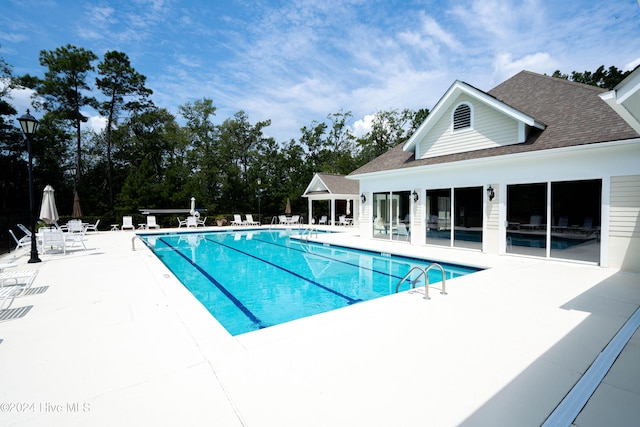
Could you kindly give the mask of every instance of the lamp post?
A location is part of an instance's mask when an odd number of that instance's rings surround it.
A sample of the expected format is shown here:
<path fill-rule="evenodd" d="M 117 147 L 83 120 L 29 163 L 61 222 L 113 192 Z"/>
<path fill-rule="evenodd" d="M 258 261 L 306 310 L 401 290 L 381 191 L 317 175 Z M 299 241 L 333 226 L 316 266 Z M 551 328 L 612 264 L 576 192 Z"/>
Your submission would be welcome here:
<path fill-rule="evenodd" d="M 30 214 L 31 236 L 31 249 L 29 263 L 34 263 L 41 262 L 38 256 L 35 225 L 36 222 L 34 208 L 33 182 L 32 163 L 32 139 L 38 125 L 38 121 L 31 115 L 28 108 L 26 114 L 17 119 L 27 140 L 28 156 L 29 165 L 28 166 L 29 190 Z"/>
<path fill-rule="evenodd" d="M 259 223 L 262 224 L 261 219 L 261 197 L 262 189 L 260 188 L 261 184 L 261 178 L 258 178 L 256 182 L 257 182 L 258 187 L 257 191 L 258 207 L 258 213 Z"/>

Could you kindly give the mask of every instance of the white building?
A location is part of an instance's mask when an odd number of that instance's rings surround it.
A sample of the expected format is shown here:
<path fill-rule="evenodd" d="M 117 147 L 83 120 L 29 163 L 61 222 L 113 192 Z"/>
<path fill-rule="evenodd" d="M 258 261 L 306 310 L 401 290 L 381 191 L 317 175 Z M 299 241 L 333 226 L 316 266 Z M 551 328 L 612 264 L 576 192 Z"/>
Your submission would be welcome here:
<path fill-rule="evenodd" d="M 524 255 L 577 261 L 640 272 L 640 68 L 636 70 L 612 91 L 523 71 L 486 93 L 462 81 L 454 82 L 409 140 L 351 173 L 347 178 L 359 180 L 362 199 L 359 214 L 361 238 L 401 240 L 416 245 L 437 245 L 508 255 Z"/>

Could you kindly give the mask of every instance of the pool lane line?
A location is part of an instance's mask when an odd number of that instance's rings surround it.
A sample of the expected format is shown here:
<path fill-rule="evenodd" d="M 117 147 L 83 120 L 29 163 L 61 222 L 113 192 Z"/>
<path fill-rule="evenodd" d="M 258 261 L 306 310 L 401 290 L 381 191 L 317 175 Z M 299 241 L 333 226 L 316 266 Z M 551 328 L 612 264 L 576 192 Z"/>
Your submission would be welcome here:
<path fill-rule="evenodd" d="M 360 265 L 324 255 L 311 252 L 304 251 L 300 249 L 286 246 L 281 244 L 264 240 L 257 238 L 252 239 L 258 241 L 272 245 L 281 247 L 312 255 L 317 257 L 326 259 L 332 261 L 334 261 L 361 269 L 367 270 L 376 273 L 386 276 L 398 279 L 399 280 L 405 276 L 400 276 L 371 268 L 365 267 Z M 321 245 L 311 242 L 310 243 L 321 247 Z"/>
<path fill-rule="evenodd" d="M 228 290 L 207 272 L 194 262 L 177 248 L 162 238 L 158 239 L 161 241 L 171 249 L 183 258 L 209 280 L 213 284 L 240 310 L 260 329 L 266 328 L 263 322 L 254 314 L 239 300 Z"/>
<path fill-rule="evenodd" d="M 206 238 L 209 242 L 215 243 L 222 246 L 262 262 L 278 269 L 301 279 L 320 288 L 337 296 L 346 300 L 348 304 L 352 304 L 357 303 L 363 301 L 360 299 L 355 299 L 348 296 L 332 289 L 328 287 L 303 276 L 295 272 L 280 266 L 265 259 L 256 256 L 246 252 L 223 243 Z"/>

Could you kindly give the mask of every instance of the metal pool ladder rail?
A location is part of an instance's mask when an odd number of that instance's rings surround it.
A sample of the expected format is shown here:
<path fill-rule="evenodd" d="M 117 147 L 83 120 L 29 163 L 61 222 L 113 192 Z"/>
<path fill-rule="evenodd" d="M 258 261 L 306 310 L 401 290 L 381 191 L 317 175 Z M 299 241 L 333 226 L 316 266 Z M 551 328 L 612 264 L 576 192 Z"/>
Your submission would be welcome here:
<path fill-rule="evenodd" d="M 318 235 L 318 231 L 317 227 L 312 227 L 308 228 L 304 228 L 300 235 L 300 239 L 308 242 L 309 238 L 313 237 L 313 233 L 317 239 Z"/>
<path fill-rule="evenodd" d="M 411 288 L 413 289 L 420 278 L 424 275 L 425 279 L 425 299 L 429 300 L 429 286 L 428 271 L 433 268 L 439 268 L 442 273 L 442 289 L 441 294 L 446 295 L 446 274 L 444 268 L 440 264 L 436 263 L 431 263 L 428 267 L 424 268 L 417 266 L 412 267 L 410 271 L 400 280 L 396 286 L 395 293 L 398 293 L 399 288 L 401 284 L 405 282 L 415 270 L 421 271 L 420 272 L 417 277 L 411 280 Z"/>

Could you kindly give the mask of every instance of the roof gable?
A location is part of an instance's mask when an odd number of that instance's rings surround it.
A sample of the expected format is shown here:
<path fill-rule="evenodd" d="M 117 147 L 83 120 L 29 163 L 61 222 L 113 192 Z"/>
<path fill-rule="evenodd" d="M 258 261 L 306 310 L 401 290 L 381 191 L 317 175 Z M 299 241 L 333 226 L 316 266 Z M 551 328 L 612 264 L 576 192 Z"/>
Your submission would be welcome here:
<path fill-rule="evenodd" d="M 621 82 L 611 91 L 601 94 L 599 96 L 624 119 L 635 130 L 640 133 L 640 67 L 637 67 L 634 71 Z"/>
<path fill-rule="evenodd" d="M 347 179 L 344 175 L 319 173 L 316 173 L 303 194 L 303 197 L 317 194 L 350 195 L 357 195 L 359 191 L 359 182 L 351 179 Z"/>
<path fill-rule="evenodd" d="M 533 127 L 544 130 L 545 125 L 534 118 L 502 102 L 482 91 L 457 79 L 438 102 L 426 119 L 403 146 L 403 151 L 414 151 L 416 158 L 423 158 L 437 156 L 444 154 L 454 154 L 458 152 L 489 148 L 486 144 L 478 143 L 466 144 L 462 146 L 451 145 L 448 141 L 442 141 L 441 146 L 449 144 L 448 150 L 443 152 L 441 148 L 436 148 L 435 139 L 443 136 L 442 128 L 448 128 L 451 121 L 452 110 L 462 102 L 468 101 L 472 104 L 494 113 L 492 117 L 502 116 L 513 121 L 518 128 L 517 138 L 508 143 L 521 143 L 525 141 L 526 133 L 525 126 Z M 429 137 L 430 132 L 438 132 L 436 136 Z"/>
<path fill-rule="evenodd" d="M 582 146 L 591 144 L 604 143 L 637 139 L 640 135 L 598 95 L 607 91 L 599 88 L 526 71 L 522 71 L 484 94 L 529 116 L 546 125 L 544 129 L 532 128 L 527 137 L 525 143 L 425 158 L 415 158 L 415 150 L 404 151 L 415 135 L 404 145 L 400 145 L 359 168 L 349 175 L 355 178 L 364 175 L 408 168 L 482 159 L 492 157 L 521 154 L 537 151 Z M 425 120 L 416 133 L 426 124 Z"/>

